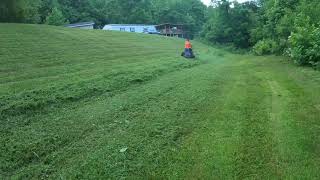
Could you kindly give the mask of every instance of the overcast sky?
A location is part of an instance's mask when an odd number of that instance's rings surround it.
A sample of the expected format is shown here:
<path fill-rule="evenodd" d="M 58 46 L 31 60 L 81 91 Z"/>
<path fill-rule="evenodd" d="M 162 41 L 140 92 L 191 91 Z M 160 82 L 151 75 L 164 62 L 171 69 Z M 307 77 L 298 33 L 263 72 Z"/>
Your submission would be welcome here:
<path fill-rule="evenodd" d="M 209 5 L 211 1 L 212 0 L 202 0 L 204 4 Z M 249 0 L 236 0 L 239 2 L 244 2 Z"/>

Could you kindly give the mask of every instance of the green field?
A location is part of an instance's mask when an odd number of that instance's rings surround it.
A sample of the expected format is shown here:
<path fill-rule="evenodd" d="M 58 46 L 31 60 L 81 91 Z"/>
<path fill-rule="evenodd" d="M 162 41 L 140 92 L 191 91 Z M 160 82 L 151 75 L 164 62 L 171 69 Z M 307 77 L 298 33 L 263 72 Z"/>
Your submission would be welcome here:
<path fill-rule="evenodd" d="M 177 179 L 320 179 L 320 73 L 309 68 L 296 66 L 285 58 L 272 56 L 267 57 L 233 54 L 207 46 L 198 42 L 193 42 L 197 57 L 197 61 L 187 60 L 180 56 L 184 40 L 159 36 L 94 30 L 79 30 L 56 27 L 33 25 L 0 24 L 0 179 L 10 178 L 91 179 L 103 178 L 118 179 L 124 178 Z"/>

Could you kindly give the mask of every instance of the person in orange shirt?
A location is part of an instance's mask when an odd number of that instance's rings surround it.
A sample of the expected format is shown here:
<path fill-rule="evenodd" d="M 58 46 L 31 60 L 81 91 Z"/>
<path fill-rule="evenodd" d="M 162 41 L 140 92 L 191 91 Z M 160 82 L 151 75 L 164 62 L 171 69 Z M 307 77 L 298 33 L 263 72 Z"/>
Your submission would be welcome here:
<path fill-rule="evenodd" d="M 185 49 L 192 49 L 192 45 L 189 39 L 186 39 L 185 44 Z"/>
<path fill-rule="evenodd" d="M 192 45 L 189 39 L 186 39 L 185 44 L 185 49 L 184 53 L 182 53 L 183 56 L 187 58 L 192 58 L 196 57 L 193 55 L 192 46 Z"/>

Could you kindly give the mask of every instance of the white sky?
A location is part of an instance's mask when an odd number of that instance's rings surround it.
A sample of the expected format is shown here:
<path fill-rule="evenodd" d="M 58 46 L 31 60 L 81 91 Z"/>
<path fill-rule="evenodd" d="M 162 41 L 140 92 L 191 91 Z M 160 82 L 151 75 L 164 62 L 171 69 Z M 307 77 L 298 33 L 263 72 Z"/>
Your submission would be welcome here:
<path fill-rule="evenodd" d="M 202 0 L 202 2 L 208 6 L 210 4 L 211 0 Z M 249 0 L 236 0 L 239 2 L 244 2 Z"/>

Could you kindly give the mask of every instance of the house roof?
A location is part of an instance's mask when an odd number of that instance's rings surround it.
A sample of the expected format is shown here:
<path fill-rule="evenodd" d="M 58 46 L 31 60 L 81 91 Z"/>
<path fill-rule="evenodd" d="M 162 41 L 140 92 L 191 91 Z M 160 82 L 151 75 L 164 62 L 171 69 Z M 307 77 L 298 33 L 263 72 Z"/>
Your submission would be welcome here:
<path fill-rule="evenodd" d="M 79 22 L 81 23 L 77 23 L 65 25 L 65 27 L 80 27 L 87 26 L 91 26 L 95 24 L 94 22 Z"/>
<path fill-rule="evenodd" d="M 108 24 L 105 26 L 154 26 L 156 25 L 144 24 Z"/>
<path fill-rule="evenodd" d="M 162 24 L 156 25 L 156 27 L 169 26 L 187 26 L 184 24 L 175 24 L 169 23 L 166 23 Z"/>

